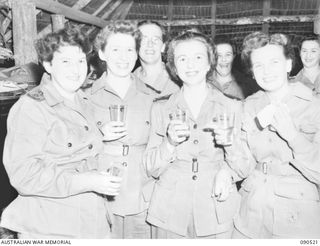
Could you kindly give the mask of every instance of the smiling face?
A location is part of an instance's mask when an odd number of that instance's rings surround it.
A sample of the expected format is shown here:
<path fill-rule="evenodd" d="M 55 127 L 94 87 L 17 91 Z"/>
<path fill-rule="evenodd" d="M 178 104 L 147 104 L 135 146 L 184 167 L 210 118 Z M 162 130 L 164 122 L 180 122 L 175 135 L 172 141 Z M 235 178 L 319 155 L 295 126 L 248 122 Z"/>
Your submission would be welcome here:
<path fill-rule="evenodd" d="M 229 44 L 225 44 L 221 43 L 221 44 L 216 45 L 216 53 L 217 59 L 216 72 L 221 76 L 226 77 L 224 76 L 228 76 L 231 74 L 232 64 L 234 57 L 232 46 Z"/>
<path fill-rule="evenodd" d="M 86 54 L 77 46 L 62 46 L 53 54 L 53 58 L 51 62 L 43 62 L 43 65 L 48 73 L 51 75 L 52 82 L 61 89 L 68 93 L 72 93 L 76 91 L 80 88 L 84 81 L 86 77 L 87 73 L 87 67 Z"/>
<path fill-rule="evenodd" d="M 144 62 L 148 64 L 154 64 L 160 61 L 161 61 L 161 52 L 164 46 L 164 44 L 162 38 L 162 30 L 157 25 L 153 24 L 146 24 L 139 27 L 140 32 L 141 30 L 142 36 L 141 43 L 139 52 L 139 56 L 142 62 Z"/>
<path fill-rule="evenodd" d="M 301 46 L 300 56 L 304 67 L 309 68 L 317 66 L 319 66 L 320 58 L 320 47 L 319 43 L 315 40 L 307 40 L 303 42 Z"/>
<path fill-rule="evenodd" d="M 174 53 L 174 62 L 176 69 L 177 74 L 183 82 L 185 84 L 190 85 L 194 85 L 202 83 L 206 83 L 206 77 L 207 73 L 210 69 L 210 66 L 208 57 L 207 48 L 204 43 L 198 40 L 192 39 L 194 40 L 180 41 L 175 48 Z"/>
<path fill-rule="evenodd" d="M 129 76 L 134 66 L 137 59 L 136 44 L 134 37 L 128 34 L 116 33 L 110 36 L 107 41 L 107 45 L 106 45 L 104 50 L 99 50 L 99 55 L 100 59 L 106 61 L 108 73 L 112 73 L 114 75 L 118 77 L 124 77 Z"/>
<path fill-rule="evenodd" d="M 281 88 L 287 84 L 287 74 L 291 69 L 292 63 L 291 59 L 286 58 L 283 51 L 283 47 L 278 45 L 268 44 L 266 46 L 256 49 L 252 51 L 251 56 L 252 71 L 257 82 L 260 87 L 269 92 L 275 91 Z"/>

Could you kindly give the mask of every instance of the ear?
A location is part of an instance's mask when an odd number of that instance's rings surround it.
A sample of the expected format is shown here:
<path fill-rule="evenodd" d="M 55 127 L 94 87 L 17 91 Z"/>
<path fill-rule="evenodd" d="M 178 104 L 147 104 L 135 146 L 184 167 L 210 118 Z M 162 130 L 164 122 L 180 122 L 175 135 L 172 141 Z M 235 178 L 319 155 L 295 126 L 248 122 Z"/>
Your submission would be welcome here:
<path fill-rule="evenodd" d="M 47 73 L 51 74 L 52 68 L 52 66 L 50 62 L 45 61 L 44 60 L 42 64 L 45 69 Z"/>
<path fill-rule="evenodd" d="M 291 72 L 292 68 L 292 63 L 293 63 L 292 59 L 287 59 L 286 64 L 286 70 L 289 74 Z"/>
<path fill-rule="evenodd" d="M 98 53 L 99 57 L 102 61 L 106 61 L 106 58 L 104 52 L 101 50 L 99 50 Z"/>

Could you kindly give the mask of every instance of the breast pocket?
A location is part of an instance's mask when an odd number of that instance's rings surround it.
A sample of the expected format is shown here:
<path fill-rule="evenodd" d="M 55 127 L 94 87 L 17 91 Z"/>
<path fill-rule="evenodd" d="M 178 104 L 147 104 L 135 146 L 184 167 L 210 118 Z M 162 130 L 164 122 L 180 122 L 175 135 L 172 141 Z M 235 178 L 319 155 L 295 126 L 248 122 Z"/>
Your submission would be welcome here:
<path fill-rule="evenodd" d="M 306 237 L 315 237 L 320 235 L 320 223 L 318 219 L 314 219 L 320 217 L 320 211 L 319 194 L 315 185 L 311 184 L 304 184 L 300 182 L 295 184 L 279 184 L 275 186 L 274 226 L 273 228 L 276 235 L 301 238 Z"/>
<path fill-rule="evenodd" d="M 314 125 L 306 123 L 304 123 L 300 125 L 300 131 L 311 141 L 313 141 L 314 137 L 318 130 L 318 128 Z"/>

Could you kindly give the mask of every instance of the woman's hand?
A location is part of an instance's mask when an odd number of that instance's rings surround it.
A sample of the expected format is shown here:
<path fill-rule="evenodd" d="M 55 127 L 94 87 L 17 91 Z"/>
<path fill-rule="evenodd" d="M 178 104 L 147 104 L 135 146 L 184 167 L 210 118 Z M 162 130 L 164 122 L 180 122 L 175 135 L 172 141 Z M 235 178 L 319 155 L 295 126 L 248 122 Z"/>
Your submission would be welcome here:
<path fill-rule="evenodd" d="M 177 146 L 188 139 L 190 135 L 190 130 L 188 125 L 178 120 L 171 120 L 169 124 L 167 130 L 167 135 L 168 141 L 171 145 L 176 146 Z"/>
<path fill-rule="evenodd" d="M 273 117 L 273 120 L 271 124 L 271 128 L 272 126 L 282 138 L 289 142 L 291 140 L 295 138 L 298 133 L 298 131 L 295 126 L 289 112 L 287 105 L 286 105 L 282 103 L 282 104 L 277 105 L 277 107 Z"/>
<path fill-rule="evenodd" d="M 213 139 L 216 144 L 219 145 L 224 146 L 228 146 L 232 145 L 233 139 L 233 128 L 223 128 L 217 124 L 215 123 L 211 123 L 207 125 L 206 126 L 204 129 L 205 132 L 212 132 Z"/>
<path fill-rule="evenodd" d="M 229 171 L 225 169 L 221 169 L 216 175 L 215 178 L 214 191 L 214 195 L 217 199 L 219 201 L 225 201 L 228 197 L 229 195 L 232 191 L 234 187 L 234 185 L 232 181 L 232 177 Z"/>
<path fill-rule="evenodd" d="M 103 126 L 101 129 L 104 135 L 103 140 L 106 141 L 112 141 L 117 140 L 127 135 L 127 127 L 126 129 L 124 122 L 112 121 Z"/>
<path fill-rule="evenodd" d="M 98 193 L 105 195 L 114 196 L 118 195 L 121 187 L 122 177 L 114 176 L 113 176 L 106 172 L 99 172 L 93 171 L 95 172 L 90 172 L 91 177 L 89 177 L 90 179 L 89 181 L 91 186 L 91 190 Z"/>

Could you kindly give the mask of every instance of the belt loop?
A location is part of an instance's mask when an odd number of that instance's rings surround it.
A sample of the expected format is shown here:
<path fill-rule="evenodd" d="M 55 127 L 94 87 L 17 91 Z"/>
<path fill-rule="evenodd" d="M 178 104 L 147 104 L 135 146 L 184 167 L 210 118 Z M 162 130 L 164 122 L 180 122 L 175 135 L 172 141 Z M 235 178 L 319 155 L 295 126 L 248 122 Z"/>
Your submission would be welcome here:
<path fill-rule="evenodd" d="M 262 165 L 262 170 L 264 174 L 267 174 L 267 170 L 268 166 L 266 162 L 263 162 Z"/>
<path fill-rule="evenodd" d="M 129 152 L 129 145 L 123 145 L 123 151 L 122 155 L 125 156 L 127 156 Z"/>
<path fill-rule="evenodd" d="M 192 171 L 193 173 L 197 173 L 198 171 L 198 163 L 197 158 L 193 158 L 192 161 Z"/>

